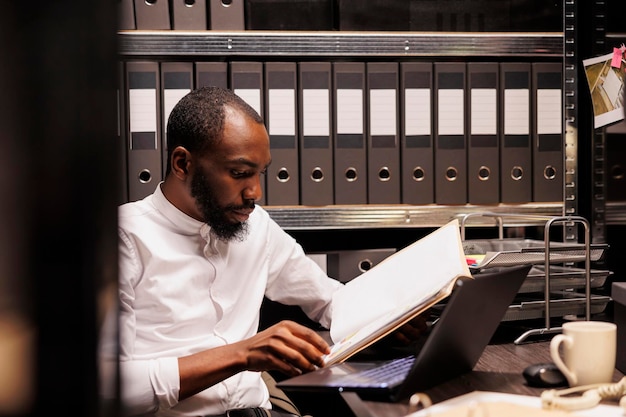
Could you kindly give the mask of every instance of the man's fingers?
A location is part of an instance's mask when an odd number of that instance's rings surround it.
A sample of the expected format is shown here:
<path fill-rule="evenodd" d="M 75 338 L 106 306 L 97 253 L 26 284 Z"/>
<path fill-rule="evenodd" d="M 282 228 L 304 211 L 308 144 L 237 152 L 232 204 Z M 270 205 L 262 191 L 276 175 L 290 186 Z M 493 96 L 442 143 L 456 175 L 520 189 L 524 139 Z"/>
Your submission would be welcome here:
<path fill-rule="evenodd" d="M 323 366 L 323 355 L 329 352 L 329 347 L 325 340 L 314 331 L 306 327 L 290 321 L 283 321 L 263 331 L 251 339 L 252 343 L 249 349 L 252 355 L 251 360 L 251 366 L 261 368 L 256 370 L 264 370 L 268 369 L 277 370 L 288 375 L 293 375 L 314 370 L 316 365 Z"/>
<path fill-rule="evenodd" d="M 322 354 L 326 354 L 330 352 L 330 348 L 327 342 L 316 332 L 309 328 L 294 322 L 285 321 L 285 325 L 290 326 L 292 333 L 308 343 L 316 347 Z"/>

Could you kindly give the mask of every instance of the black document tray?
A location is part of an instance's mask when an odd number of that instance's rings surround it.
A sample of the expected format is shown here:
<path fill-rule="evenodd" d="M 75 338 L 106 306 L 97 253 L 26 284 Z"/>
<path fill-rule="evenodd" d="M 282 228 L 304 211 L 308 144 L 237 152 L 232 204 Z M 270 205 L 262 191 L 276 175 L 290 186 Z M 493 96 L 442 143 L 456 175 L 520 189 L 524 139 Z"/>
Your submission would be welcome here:
<path fill-rule="evenodd" d="M 463 248 L 466 255 L 485 255 L 484 259 L 477 265 L 470 268 L 478 270 L 482 269 L 530 264 L 537 265 L 546 263 L 546 242 L 541 240 L 525 239 L 475 239 L 463 241 Z M 586 250 L 584 244 L 575 243 L 549 242 L 549 264 L 562 263 L 583 262 L 586 258 Z M 604 244 L 592 244 L 589 248 L 590 261 L 594 262 L 602 259 L 608 246 Z"/>

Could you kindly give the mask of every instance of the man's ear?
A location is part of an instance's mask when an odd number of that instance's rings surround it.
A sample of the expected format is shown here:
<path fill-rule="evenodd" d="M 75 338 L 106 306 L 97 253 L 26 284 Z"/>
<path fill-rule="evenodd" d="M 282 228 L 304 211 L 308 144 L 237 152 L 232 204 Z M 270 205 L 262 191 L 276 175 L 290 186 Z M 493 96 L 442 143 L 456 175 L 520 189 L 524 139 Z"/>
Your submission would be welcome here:
<path fill-rule="evenodd" d="M 184 179 L 189 173 L 189 166 L 191 162 L 191 156 L 189 152 L 182 146 L 177 146 L 173 151 L 171 155 L 171 166 L 173 174 L 179 178 Z"/>

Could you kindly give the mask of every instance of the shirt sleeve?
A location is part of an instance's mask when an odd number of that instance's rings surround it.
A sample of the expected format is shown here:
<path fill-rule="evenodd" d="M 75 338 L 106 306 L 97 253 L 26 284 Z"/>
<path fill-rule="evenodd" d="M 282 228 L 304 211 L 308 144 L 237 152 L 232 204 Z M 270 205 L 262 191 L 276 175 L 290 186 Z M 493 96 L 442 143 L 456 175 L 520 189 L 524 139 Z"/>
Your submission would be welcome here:
<path fill-rule="evenodd" d="M 153 412 L 160 408 L 168 409 L 177 404 L 180 389 L 178 363 L 178 359 L 174 357 L 134 360 L 135 331 L 136 321 L 132 306 L 135 297 L 133 285 L 139 272 L 133 245 L 128 237 L 120 231 L 119 258 L 119 348 L 119 363 L 121 391 L 121 398 L 125 408 L 130 415 Z"/>
<path fill-rule="evenodd" d="M 276 223 L 270 219 L 268 225 L 267 244 L 270 249 L 269 277 L 266 295 L 269 299 L 288 305 L 299 305 L 306 315 L 326 328 L 330 327 L 332 312 L 332 297 L 335 291 L 340 288 L 343 284 L 336 280 L 327 276 L 317 263 L 307 256 L 300 244 Z"/>

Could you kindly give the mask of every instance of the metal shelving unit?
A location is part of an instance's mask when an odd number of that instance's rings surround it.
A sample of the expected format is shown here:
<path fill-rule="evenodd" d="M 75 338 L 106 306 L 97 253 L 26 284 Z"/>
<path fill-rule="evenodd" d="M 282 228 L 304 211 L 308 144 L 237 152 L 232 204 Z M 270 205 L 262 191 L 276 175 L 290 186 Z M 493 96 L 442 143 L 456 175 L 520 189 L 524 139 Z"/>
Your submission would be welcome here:
<path fill-rule="evenodd" d="M 232 32 L 200 31 L 119 31 L 118 36 L 118 49 L 121 59 L 171 59 L 207 57 L 222 59 L 261 56 L 270 58 L 293 57 L 308 57 L 377 58 L 388 57 L 413 59 L 435 57 L 443 59 L 465 57 L 479 58 L 520 59 L 526 57 L 553 59 L 563 58 L 565 41 L 562 32 L 536 33 L 467 33 L 371 32 L 293 32 L 250 31 Z M 403 205 L 383 206 L 373 205 L 309 207 L 305 206 L 267 207 L 271 216 L 287 230 L 430 227 L 439 227 L 458 215 L 488 210 L 497 213 L 517 213 L 535 215 L 557 216 L 576 213 L 577 180 L 571 180 L 572 173 L 576 174 L 576 157 L 569 156 L 566 166 L 566 200 L 562 203 L 533 203 L 484 207 L 468 205 L 451 206 L 431 205 L 419 206 Z M 567 131 L 566 150 L 577 149 L 575 132 Z M 519 221 L 519 226 L 541 225 L 530 217 Z M 566 113 L 571 117 L 572 109 L 566 109 Z"/>

